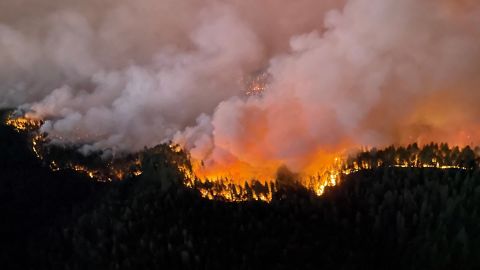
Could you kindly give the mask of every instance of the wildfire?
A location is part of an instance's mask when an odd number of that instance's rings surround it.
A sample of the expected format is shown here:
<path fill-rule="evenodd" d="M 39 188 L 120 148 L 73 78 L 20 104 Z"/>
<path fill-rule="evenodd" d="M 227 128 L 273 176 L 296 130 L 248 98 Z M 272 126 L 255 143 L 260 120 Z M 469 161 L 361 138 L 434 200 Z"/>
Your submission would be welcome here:
<path fill-rule="evenodd" d="M 14 116 L 14 114 L 9 114 L 5 121 L 5 124 L 14 128 L 17 132 L 26 133 L 30 139 L 32 151 L 38 159 L 48 164 L 49 168 L 53 171 L 58 171 L 68 169 L 76 171 L 98 181 L 109 181 L 125 179 L 128 175 L 137 176 L 142 175 L 140 160 L 138 157 L 130 161 L 114 162 L 116 161 L 107 162 L 97 169 L 72 160 L 68 161 L 53 160 L 49 155 L 50 149 L 48 145 L 48 140 L 47 135 L 39 132 L 39 130 L 44 121 L 24 116 Z"/>
<path fill-rule="evenodd" d="M 34 130 L 39 129 L 43 122 L 40 120 L 23 117 L 15 117 L 11 114 L 7 117 L 6 122 L 6 124 L 15 128 L 15 130 L 21 132 Z"/>
<path fill-rule="evenodd" d="M 259 72 L 253 76 L 245 80 L 246 89 L 245 94 L 248 96 L 258 96 L 262 95 L 265 90 L 267 89 L 268 82 L 270 79 L 270 75 L 266 72 L 262 71 L 260 72 Z"/>
<path fill-rule="evenodd" d="M 340 154 L 320 153 L 310 159 L 311 166 L 304 169 L 302 174 L 293 174 L 285 178 L 274 172 L 282 165 L 274 162 L 270 163 L 266 162 L 261 169 L 255 170 L 246 163 L 236 162 L 222 166 L 206 166 L 202 161 L 190 160 L 191 166 L 176 162 L 178 169 L 185 177 L 185 186 L 198 190 L 204 198 L 233 202 L 253 200 L 269 202 L 273 199 L 273 195 L 283 186 L 293 184 L 304 188 L 319 196 L 323 195 L 327 188 L 338 185 L 346 176 L 359 171 L 385 167 L 412 168 L 427 168 L 468 170 L 472 168 L 469 159 L 461 156 L 462 154 L 459 149 L 453 150 L 447 147 L 442 153 L 434 153 L 432 159 L 428 159 L 415 144 L 407 153 L 399 154 L 396 148 L 384 150 L 383 154 L 370 155 L 370 151 L 365 150 L 353 158 Z M 56 171 L 70 169 L 81 173 L 97 181 L 108 181 L 124 179 L 129 176 L 138 176 L 143 174 L 141 160 L 138 156 L 131 160 L 122 162 L 118 161 L 107 162 L 102 168 L 88 166 L 77 162 L 67 161 L 48 160 L 45 156 L 45 146 L 48 137 L 38 131 L 43 121 L 24 117 L 14 117 L 10 115 L 4 122 L 19 132 L 26 132 L 30 135 L 32 148 L 36 156 L 47 163 L 51 170 Z M 183 149 L 178 145 L 170 145 L 170 151 L 177 154 L 185 153 Z M 474 156 L 477 167 L 478 159 L 475 153 L 469 148 L 465 148 L 466 156 Z M 453 159 L 446 158 L 447 152 Z M 436 152 L 440 151 L 437 145 Z"/>
<path fill-rule="evenodd" d="M 330 164 L 324 162 L 313 167 L 318 171 L 315 173 L 305 173 L 296 177 L 293 181 L 298 185 L 303 187 L 319 196 L 323 195 L 327 187 L 332 187 L 338 185 L 343 180 L 345 176 L 361 171 L 387 167 L 400 168 L 433 168 L 445 170 L 451 169 L 464 170 L 468 170 L 472 168 L 461 164 L 461 160 L 447 164 L 440 162 L 436 157 L 429 160 L 423 160 L 418 152 L 406 158 L 395 157 L 393 161 L 388 161 L 377 157 L 369 160 L 364 160 L 361 155 L 369 152 L 367 151 L 359 154 L 353 161 L 351 157 L 337 156 L 331 160 Z M 262 182 L 253 180 L 247 181 L 242 184 L 237 179 L 217 176 L 219 172 L 213 177 L 206 176 L 200 179 L 194 171 L 187 179 L 186 186 L 198 189 L 203 197 L 210 199 L 217 199 L 234 202 L 236 201 L 257 200 L 268 202 L 272 200 L 272 196 L 278 189 L 278 179 L 272 179 Z"/>

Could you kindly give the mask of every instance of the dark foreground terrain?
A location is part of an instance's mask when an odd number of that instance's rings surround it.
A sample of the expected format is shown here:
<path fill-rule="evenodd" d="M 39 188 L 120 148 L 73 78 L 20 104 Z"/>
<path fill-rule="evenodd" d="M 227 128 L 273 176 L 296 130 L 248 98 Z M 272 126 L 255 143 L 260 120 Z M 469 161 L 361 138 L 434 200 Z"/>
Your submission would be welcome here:
<path fill-rule="evenodd" d="M 0 269 L 275 269 L 480 269 L 480 170 L 473 167 L 468 170 L 424 168 L 397 168 L 385 167 L 362 171 L 348 176 L 340 186 L 329 189 L 319 198 L 300 188 L 290 187 L 278 191 L 270 204 L 259 202 L 230 203 L 203 199 L 196 191 L 188 189 L 179 184 L 183 179 L 167 150 L 162 148 L 144 159 L 142 176 L 115 183 L 98 183 L 83 175 L 73 171 L 52 172 L 36 159 L 26 143 L 26 136 L 0 125 Z"/>

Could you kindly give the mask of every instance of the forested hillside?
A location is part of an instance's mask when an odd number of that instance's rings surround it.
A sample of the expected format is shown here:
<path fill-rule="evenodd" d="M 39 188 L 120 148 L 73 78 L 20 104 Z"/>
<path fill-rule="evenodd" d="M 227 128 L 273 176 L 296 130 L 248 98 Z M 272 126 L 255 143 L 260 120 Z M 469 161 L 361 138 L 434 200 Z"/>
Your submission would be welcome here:
<path fill-rule="evenodd" d="M 438 168 L 378 166 L 348 175 L 339 186 L 327 188 L 321 198 L 297 185 L 280 186 L 270 203 L 252 201 L 233 203 L 203 199 L 196 190 L 183 186 L 184 176 L 178 169 L 178 162 L 187 162 L 181 153 L 172 153 L 167 146 L 159 146 L 146 152 L 142 161 L 143 176 L 130 178 L 122 182 L 100 183 L 74 171 L 64 170 L 53 172 L 37 160 L 25 142 L 25 136 L 5 126 L 0 126 L 0 263 L 2 269 L 257 269 L 372 269 L 475 269 L 480 267 L 480 172 L 472 150 L 458 150 L 462 168 Z M 371 159 L 390 152 L 365 153 L 360 158 Z"/>

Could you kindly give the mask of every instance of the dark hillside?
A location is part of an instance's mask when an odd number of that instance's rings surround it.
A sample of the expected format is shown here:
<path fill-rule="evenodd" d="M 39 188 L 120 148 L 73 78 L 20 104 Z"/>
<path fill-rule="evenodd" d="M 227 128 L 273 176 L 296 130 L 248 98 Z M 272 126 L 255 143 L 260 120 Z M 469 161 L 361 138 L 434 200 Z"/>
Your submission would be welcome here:
<path fill-rule="evenodd" d="M 25 269 L 24 264 L 29 261 L 25 256 L 33 256 L 32 259 L 43 252 L 43 245 L 49 243 L 50 239 L 46 239 L 45 233 L 53 228 L 59 228 L 72 222 L 72 218 L 81 212 L 81 205 L 95 200 L 95 194 L 103 191 L 102 184 L 93 182 L 87 177 L 72 171 L 53 172 L 39 161 L 28 146 L 28 135 L 14 131 L 11 127 L 0 125 L 0 213 L 1 217 L 0 228 L 0 250 L 0 261 L 9 268 Z"/>
<path fill-rule="evenodd" d="M 257 202 L 230 203 L 203 199 L 197 191 L 186 188 L 181 184 L 184 177 L 176 165 L 186 161 L 184 155 L 171 152 L 167 146 L 159 146 L 145 152 L 143 156 L 143 176 L 119 182 L 107 183 L 96 183 L 86 176 L 70 170 L 52 172 L 37 160 L 26 142 L 29 135 L 15 132 L 10 127 L 0 126 L 0 212 L 2 219 L 0 226 L 0 257 L 1 269 L 258 269 L 479 269 L 480 262 L 480 171 L 476 169 L 457 169 L 380 167 L 348 175 L 339 186 L 327 189 L 321 198 L 300 187 L 288 187 L 277 192 L 271 203 Z"/>

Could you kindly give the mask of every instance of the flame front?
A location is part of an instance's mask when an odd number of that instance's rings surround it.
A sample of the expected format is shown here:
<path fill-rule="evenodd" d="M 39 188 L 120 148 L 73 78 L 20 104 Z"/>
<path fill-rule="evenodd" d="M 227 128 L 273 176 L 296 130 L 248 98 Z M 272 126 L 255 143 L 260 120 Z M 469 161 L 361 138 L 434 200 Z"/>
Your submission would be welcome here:
<path fill-rule="evenodd" d="M 42 121 L 37 119 L 30 118 L 24 117 L 14 117 L 11 113 L 7 118 L 5 123 L 9 126 L 11 126 L 16 130 L 20 132 L 27 131 L 29 131 L 37 129 L 42 125 Z"/>
<path fill-rule="evenodd" d="M 290 180 L 293 184 L 301 186 L 320 196 L 325 193 L 326 188 L 338 185 L 346 176 L 359 171 L 385 167 L 412 168 L 429 168 L 467 170 L 472 169 L 471 161 L 461 156 L 461 151 L 457 148 L 450 149 L 447 145 L 435 146 L 431 145 L 431 153 L 421 151 L 416 144 L 402 150 L 393 148 L 384 150 L 384 153 L 373 157 L 368 149 L 361 150 L 353 159 L 342 152 L 320 152 L 308 158 L 308 164 L 300 174 L 294 174 Z M 204 198 L 215 199 L 232 202 L 252 200 L 270 202 L 282 183 L 279 183 L 281 177 L 278 171 L 282 164 L 278 162 L 266 162 L 261 166 L 253 167 L 246 163 L 236 160 L 217 166 L 205 165 L 202 161 L 191 159 L 191 168 L 184 165 L 178 165 L 178 169 L 185 175 L 185 186 L 198 190 Z M 54 171 L 65 169 L 71 169 L 83 173 L 92 179 L 110 181 L 114 179 L 123 179 L 129 175 L 137 176 L 142 174 L 140 158 L 136 158 L 133 162 L 128 162 L 126 166 L 110 163 L 106 164 L 109 174 L 105 174 L 105 170 L 94 169 L 81 164 L 70 162 L 59 165 L 59 161 L 51 160 L 48 165 Z M 11 115 L 4 122 L 19 132 L 27 132 L 31 137 L 32 150 L 39 159 L 44 160 L 43 148 L 46 141 L 46 135 L 38 132 L 43 121 L 24 117 L 15 117 Z M 462 151 L 466 151 L 474 161 L 478 162 L 478 154 L 466 146 Z M 170 145 L 170 151 L 177 153 L 184 151 L 179 145 Z M 427 160 L 428 155 L 433 156 Z"/>
<path fill-rule="evenodd" d="M 369 155 L 369 150 L 362 151 L 354 158 L 339 154 L 331 158 L 320 159 L 316 166 L 311 166 L 310 171 L 299 175 L 294 179 L 295 183 L 313 192 L 318 196 L 323 195 L 327 187 L 332 187 L 337 185 L 348 175 L 364 170 L 369 170 L 388 167 L 395 168 L 432 168 L 444 170 L 452 169 L 461 170 L 467 170 L 472 169 L 479 164 L 473 165 L 459 157 L 454 160 L 448 160 L 443 153 L 433 153 L 434 157 L 428 160 L 421 156 L 422 152 L 418 149 L 414 148 L 413 150 L 409 150 L 409 154 L 403 157 L 397 154 L 392 158 L 388 160 L 381 157 L 364 157 Z M 241 180 L 227 177 L 232 174 L 228 172 L 222 177 L 221 171 L 217 171 L 212 175 L 205 175 L 205 170 L 201 167 L 194 167 L 193 174 L 188 175 L 186 185 L 199 190 L 203 197 L 210 199 L 218 199 L 226 201 L 235 201 L 258 200 L 268 202 L 272 200 L 273 195 L 278 189 L 277 179 L 275 177 L 258 180 L 248 180 L 249 174 L 242 176 Z M 470 151 L 469 153 L 475 153 L 468 146 L 461 151 L 466 149 Z M 478 155 L 470 161 L 476 160 L 478 163 Z M 460 156 L 460 150 L 451 150 L 447 148 L 450 151 L 457 151 Z M 249 179 L 260 179 L 258 177 Z M 392 151 L 396 153 L 397 149 Z"/>
<path fill-rule="evenodd" d="M 39 130 L 44 121 L 35 118 L 31 118 L 27 116 L 16 116 L 13 114 L 9 114 L 5 120 L 5 124 L 14 128 L 18 132 L 27 134 L 30 140 L 32 151 L 39 160 L 46 162 L 52 171 L 58 171 L 68 169 L 81 173 L 97 181 L 106 181 L 121 180 L 130 175 L 138 176 L 142 174 L 140 160 L 141 159 L 137 158 L 125 164 L 120 164 L 113 162 L 106 162 L 105 167 L 96 169 L 73 161 L 59 161 L 47 159 L 45 156 L 45 148 L 48 140 L 47 135 L 39 132 Z"/>

